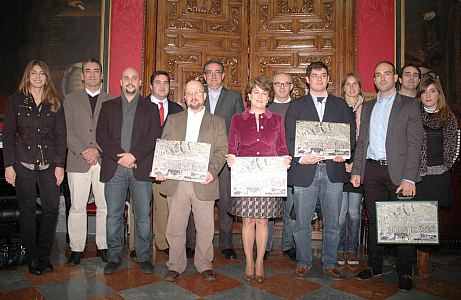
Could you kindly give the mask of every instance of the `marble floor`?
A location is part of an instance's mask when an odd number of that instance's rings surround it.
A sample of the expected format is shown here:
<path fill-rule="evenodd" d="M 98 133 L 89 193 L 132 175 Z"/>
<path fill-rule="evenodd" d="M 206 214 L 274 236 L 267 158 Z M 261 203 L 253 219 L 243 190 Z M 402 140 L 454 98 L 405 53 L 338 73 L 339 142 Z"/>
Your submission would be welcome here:
<path fill-rule="evenodd" d="M 0 270 L 0 299 L 166 299 L 170 300 L 193 299 L 357 299 L 461 299 L 461 249 L 442 249 L 432 255 L 430 260 L 435 269 L 431 280 L 414 279 L 415 287 L 412 291 L 406 293 L 398 291 L 396 274 L 390 265 L 386 267 L 384 276 L 368 281 L 359 281 L 353 278 L 356 270 L 351 270 L 346 266 L 342 270 L 347 279 L 340 281 L 333 281 L 323 274 L 320 263 L 321 245 L 317 241 L 313 250 L 314 258 L 314 266 L 307 280 L 295 279 L 295 264 L 287 257 L 283 256 L 277 241 L 265 265 L 266 280 L 262 283 L 253 282 L 248 283 L 243 280 L 244 266 L 242 247 L 236 248 L 239 259 L 230 261 L 225 259 L 216 247 L 214 265 L 218 280 L 211 282 L 202 280 L 201 275 L 196 272 L 191 259 L 185 273 L 174 283 L 162 280 L 166 270 L 167 255 L 158 252 L 152 260 L 155 268 L 154 274 L 147 275 L 140 272 L 134 259 L 130 258 L 127 250 L 121 270 L 111 275 L 103 275 L 104 264 L 96 255 L 94 237 L 90 236 L 85 257 L 79 266 L 69 266 L 65 263 L 69 253 L 64 234 L 57 233 L 51 260 L 55 266 L 55 271 L 38 277 L 30 275 L 25 266 Z M 241 236 L 235 234 L 237 246 Z M 359 269 L 365 267 L 362 260 Z"/>

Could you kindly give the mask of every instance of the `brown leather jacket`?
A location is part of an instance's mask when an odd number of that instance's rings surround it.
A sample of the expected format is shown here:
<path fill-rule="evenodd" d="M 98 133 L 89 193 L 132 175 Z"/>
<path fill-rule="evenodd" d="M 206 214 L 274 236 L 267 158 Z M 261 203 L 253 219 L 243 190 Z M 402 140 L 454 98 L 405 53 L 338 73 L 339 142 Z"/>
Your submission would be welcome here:
<path fill-rule="evenodd" d="M 51 104 L 47 102 L 42 103 L 40 112 L 32 98 L 21 93 L 17 93 L 9 97 L 3 132 L 3 144 L 4 164 L 6 168 L 20 162 L 31 164 L 50 164 L 60 167 L 64 167 L 66 152 L 66 127 L 64 113 L 62 108 L 55 112 L 51 112 Z"/>

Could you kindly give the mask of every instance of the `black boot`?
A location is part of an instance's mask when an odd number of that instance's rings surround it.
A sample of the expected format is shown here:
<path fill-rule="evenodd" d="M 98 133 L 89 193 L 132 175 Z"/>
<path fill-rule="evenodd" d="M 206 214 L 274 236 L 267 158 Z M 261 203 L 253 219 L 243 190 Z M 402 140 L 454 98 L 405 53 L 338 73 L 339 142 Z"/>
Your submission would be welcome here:
<path fill-rule="evenodd" d="M 28 269 L 31 274 L 38 276 L 42 274 L 43 270 L 42 262 L 37 258 L 31 258 L 28 264 Z"/>

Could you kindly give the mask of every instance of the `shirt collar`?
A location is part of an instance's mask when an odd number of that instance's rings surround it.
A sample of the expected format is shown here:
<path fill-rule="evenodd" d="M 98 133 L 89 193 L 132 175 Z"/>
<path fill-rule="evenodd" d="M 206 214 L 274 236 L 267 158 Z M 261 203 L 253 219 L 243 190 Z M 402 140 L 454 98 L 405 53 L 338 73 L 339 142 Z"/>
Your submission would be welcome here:
<path fill-rule="evenodd" d="M 159 103 L 163 103 L 165 106 L 165 103 L 169 100 L 166 98 L 162 100 L 160 100 L 151 94 L 150 97 L 150 101 L 158 105 Z"/>
<path fill-rule="evenodd" d="M 189 108 L 187 109 L 188 115 L 188 116 L 197 117 L 201 115 L 204 115 L 206 108 L 205 110 L 205 106 L 203 106 L 201 111 L 199 112 L 194 112 Z"/>
<path fill-rule="evenodd" d="M 247 108 L 242 114 L 243 121 L 249 119 L 252 115 L 254 118 L 254 113 L 250 113 L 249 108 Z M 269 110 L 266 108 L 264 113 L 262 115 L 266 116 L 267 119 L 270 119 L 272 117 L 273 113 Z"/>
<path fill-rule="evenodd" d="M 325 102 L 326 103 L 328 96 L 328 92 L 325 91 L 325 92 L 324 96 L 318 96 L 321 97 L 326 97 L 323 99 Z M 314 103 L 317 103 L 317 97 L 315 96 L 311 93 L 310 94 L 311 96 L 314 101 Z"/>
<path fill-rule="evenodd" d="M 211 94 L 220 94 L 223 87 L 223 85 L 221 85 L 218 89 L 214 90 L 210 88 L 208 88 L 208 93 Z"/>
<path fill-rule="evenodd" d="M 279 101 L 278 99 L 274 98 L 273 102 L 276 103 L 282 104 L 287 103 L 289 103 L 291 101 L 291 97 L 289 97 L 288 100 L 287 100 L 284 102 Z"/>
<path fill-rule="evenodd" d="M 389 101 L 393 101 L 395 99 L 397 92 L 398 91 L 394 91 L 394 93 L 388 97 L 387 98 L 383 98 L 381 97 L 381 93 L 378 93 L 377 98 L 377 102 L 380 103 L 384 102 L 388 103 Z"/>
<path fill-rule="evenodd" d="M 89 89 L 85 88 L 87 94 L 91 96 L 92 97 L 94 97 L 100 94 L 100 89 L 96 90 L 98 91 L 93 92 L 92 93 Z"/>

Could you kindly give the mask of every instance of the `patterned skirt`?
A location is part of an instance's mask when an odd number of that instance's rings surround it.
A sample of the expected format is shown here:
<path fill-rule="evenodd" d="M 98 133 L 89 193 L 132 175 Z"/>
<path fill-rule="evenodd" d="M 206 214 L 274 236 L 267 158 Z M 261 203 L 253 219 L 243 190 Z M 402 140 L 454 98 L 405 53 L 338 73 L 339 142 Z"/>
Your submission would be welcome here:
<path fill-rule="evenodd" d="M 283 197 L 232 197 L 230 203 L 230 207 L 228 213 L 233 215 L 242 217 L 261 218 L 279 218 L 283 216 Z"/>

